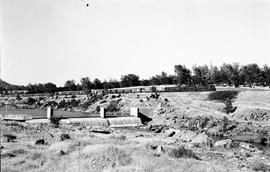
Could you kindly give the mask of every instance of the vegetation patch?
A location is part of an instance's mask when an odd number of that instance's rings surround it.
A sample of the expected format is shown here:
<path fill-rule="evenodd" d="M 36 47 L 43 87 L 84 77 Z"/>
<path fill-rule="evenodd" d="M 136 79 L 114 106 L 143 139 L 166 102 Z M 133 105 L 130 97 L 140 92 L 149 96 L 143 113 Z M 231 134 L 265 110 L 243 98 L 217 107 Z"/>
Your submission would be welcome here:
<path fill-rule="evenodd" d="M 102 171 L 101 169 L 112 167 L 126 166 L 131 164 L 132 160 L 131 156 L 123 149 L 121 149 L 113 145 L 109 145 L 107 146 L 97 146 L 99 147 L 92 146 L 90 146 L 94 148 L 88 149 L 89 150 L 84 152 L 84 158 L 85 158 L 91 163 L 87 164 L 89 169 L 94 169 L 98 171 Z"/>
<path fill-rule="evenodd" d="M 128 138 L 124 135 L 120 134 L 115 134 L 117 135 L 113 135 L 112 138 L 116 140 L 123 141 L 124 141 Z"/>
<path fill-rule="evenodd" d="M 208 100 L 215 100 L 222 101 L 226 101 L 226 99 L 232 100 L 232 99 L 236 98 L 237 94 L 238 96 L 238 91 L 216 91 L 211 93 L 210 93 L 208 98 L 210 99 Z"/>
<path fill-rule="evenodd" d="M 53 126 L 56 128 L 59 127 L 60 123 L 60 121 L 62 118 L 62 116 L 52 116 L 50 119 L 50 123 L 54 125 Z"/>
<path fill-rule="evenodd" d="M 199 159 L 193 151 L 185 148 L 182 145 L 181 147 L 175 148 L 174 148 L 170 151 L 168 152 L 168 156 L 174 158 L 191 158 L 199 160 Z"/>
<path fill-rule="evenodd" d="M 109 104 L 107 108 L 107 111 L 110 112 L 116 112 L 120 110 L 118 106 L 119 101 L 115 100 L 112 100 Z"/>
<path fill-rule="evenodd" d="M 270 170 L 270 166 L 262 162 L 256 162 L 252 165 L 254 166 L 252 167 L 254 171 L 256 171 L 269 172 Z"/>

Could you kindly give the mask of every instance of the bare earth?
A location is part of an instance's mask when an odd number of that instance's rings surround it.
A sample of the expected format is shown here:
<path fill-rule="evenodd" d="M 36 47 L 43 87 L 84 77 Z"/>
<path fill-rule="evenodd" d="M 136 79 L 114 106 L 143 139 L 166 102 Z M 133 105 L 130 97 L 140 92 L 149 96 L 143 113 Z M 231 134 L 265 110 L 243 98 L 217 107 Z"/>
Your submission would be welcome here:
<path fill-rule="evenodd" d="M 1 121 L 1 171 L 102 171 L 226 171 L 270 171 L 270 152 L 268 146 L 257 146 L 254 142 L 261 143 L 263 139 L 269 140 L 270 129 L 269 118 L 268 99 L 256 97 L 257 94 L 248 92 L 242 93 L 233 105 L 238 106 L 236 111 L 228 116 L 221 111 L 225 107 L 223 103 L 207 100 L 208 93 L 162 93 L 158 99 L 150 98 L 150 94 L 124 94 L 119 97 L 105 96 L 84 109 L 79 106 L 72 107 L 71 111 L 94 112 L 97 106 L 106 106 L 111 100 L 117 100 L 121 112 L 126 113 L 130 107 L 147 108 L 149 113 L 145 114 L 153 120 L 139 127 L 114 128 L 91 125 L 87 122 L 76 122 L 68 124 L 60 124 L 58 128 L 48 123 L 33 123 Z M 67 98 L 60 98 L 55 99 L 49 98 L 43 102 L 60 101 Z M 75 97 L 83 103 L 86 97 Z M 259 110 L 262 114 L 254 114 L 253 109 Z M 8 133 L 17 137 L 8 139 Z M 67 133 L 71 138 L 62 136 Z M 270 92 L 266 92 L 265 97 L 269 96 Z M 250 99 L 248 94 L 253 94 Z M 253 142 L 248 144 L 248 140 Z"/>

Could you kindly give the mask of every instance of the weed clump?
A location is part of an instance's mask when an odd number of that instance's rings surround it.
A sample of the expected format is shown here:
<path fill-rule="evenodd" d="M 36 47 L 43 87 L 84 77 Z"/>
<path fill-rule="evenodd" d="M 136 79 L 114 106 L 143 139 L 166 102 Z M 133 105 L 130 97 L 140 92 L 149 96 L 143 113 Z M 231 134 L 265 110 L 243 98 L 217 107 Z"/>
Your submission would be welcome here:
<path fill-rule="evenodd" d="M 265 164 L 266 163 L 261 162 L 258 162 L 254 163 L 252 168 L 253 168 L 254 171 L 259 171 L 266 172 L 270 171 L 270 166 Z"/>
<path fill-rule="evenodd" d="M 124 135 L 113 135 L 112 138 L 116 140 L 123 141 L 124 141 L 128 138 Z"/>
<path fill-rule="evenodd" d="M 62 116 L 58 117 L 60 116 L 52 116 L 50 119 L 50 123 L 56 128 L 58 128 L 60 124 L 60 120 L 62 119 Z"/>
<path fill-rule="evenodd" d="M 182 147 L 174 148 L 170 151 L 168 152 L 168 156 L 174 158 L 191 158 L 199 160 L 199 159 L 193 151 L 185 148 L 181 146 Z"/>
<path fill-rule="evenodd" d="M 118 101 L 114 100 L 112 100 L 109 104 L 107 108 L 107 111 L 110 112 L 116 112 L 120 110 L 118 106 Z"/>
<path fill-rule="evenodd" d="M 62 142 L 63 141 L 71 139 L 69 134 L 61 134 L 60 138 Z"/>

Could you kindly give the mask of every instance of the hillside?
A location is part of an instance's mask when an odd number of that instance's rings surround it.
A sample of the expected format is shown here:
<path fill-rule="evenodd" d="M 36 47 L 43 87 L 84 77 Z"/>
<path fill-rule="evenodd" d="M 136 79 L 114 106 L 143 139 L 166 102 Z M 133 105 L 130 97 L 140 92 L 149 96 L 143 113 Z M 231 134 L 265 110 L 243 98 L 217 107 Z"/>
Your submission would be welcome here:
<path fill-rule="evenodd" d="M 0 88 L 9 88 L 13 86 L 13 85 L 10 84 L 6 82 L 1 79 L 0 80 Z"/>
<path fill-rule="evenodd" d="M 1 79 L 0 80 L 0 88 L 5 89 L 11 90 L 12 89 L 20 89 L 22 88 L 19 88 L 23 86 L 15 85 L 11 84 Z"/>

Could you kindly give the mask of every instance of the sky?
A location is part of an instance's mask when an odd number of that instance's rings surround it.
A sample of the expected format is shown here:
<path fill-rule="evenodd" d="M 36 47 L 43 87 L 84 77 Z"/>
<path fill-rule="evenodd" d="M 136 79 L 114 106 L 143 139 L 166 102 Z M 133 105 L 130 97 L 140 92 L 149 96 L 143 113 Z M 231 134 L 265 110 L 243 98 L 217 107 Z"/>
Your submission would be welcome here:
<path fill-rule="evenodd" d="M 41 83 L 52 82 L 62 87 L 66 81 L 72 79 L 79 82 L 80 78 L 88 76 L 92 81 L 95 77 L 103 80 L 115 79 L 119 80 L 122 75 L 131 73 L 139 75 L 144 80 L 156 74 L 160 74 L 162 70 L 170 74 L 174 74 L 174 65 L 181 64 L 189 68 L 195 65 L 211 64 L 219 66 L 223 63 L 238 62 L 242 64 L 256 63 L 261 66 L 265 64 L 270 65 L 270 0 L 264 0 L 139 0 L 128 1 L 124 0 L 0 0 L 0 36 L 1 58 L 1 79 L 13 84 L 26 85 L 30 83 Z"/>

